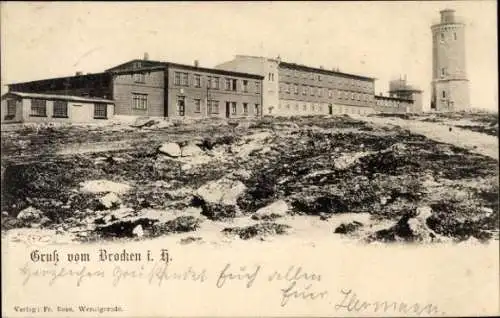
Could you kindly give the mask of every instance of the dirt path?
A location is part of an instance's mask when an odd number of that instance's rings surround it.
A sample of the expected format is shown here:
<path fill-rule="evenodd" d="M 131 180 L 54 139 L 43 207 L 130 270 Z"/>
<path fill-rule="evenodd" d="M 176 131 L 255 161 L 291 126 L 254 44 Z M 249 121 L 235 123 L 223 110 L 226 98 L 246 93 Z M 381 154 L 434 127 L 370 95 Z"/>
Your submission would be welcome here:
<path fill-rule="evenodd" d="M 455 127 L 454 126 L 442 123 L 427 122 L 415 120 L 405 120 L 398 118 L 361 117 L 356 117 L 356 118 L 372 124 L 384 126 L 398 126 L 402 128 L 410 130 L 411 132 L 421 134 L 436 141 L 455 145 L 455 146 L 467 149 L 473 152 L 499 160 L 498 149 L 498 138 L 496 137 Z"/>

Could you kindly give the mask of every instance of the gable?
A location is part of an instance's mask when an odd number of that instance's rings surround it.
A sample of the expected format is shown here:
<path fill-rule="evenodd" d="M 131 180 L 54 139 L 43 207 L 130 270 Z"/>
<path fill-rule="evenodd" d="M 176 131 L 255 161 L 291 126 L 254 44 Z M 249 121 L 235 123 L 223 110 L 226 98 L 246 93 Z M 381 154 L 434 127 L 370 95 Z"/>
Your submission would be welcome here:
<path fill-rule="evenodd" d="M 131 60 L 131 61 L 121 64 L 106 70 L 106 72 L 123 71 L 133 70 L 137 69 L 153 67 L 162 66 L 165 64 L 163 62 L 146 60 Z"/>

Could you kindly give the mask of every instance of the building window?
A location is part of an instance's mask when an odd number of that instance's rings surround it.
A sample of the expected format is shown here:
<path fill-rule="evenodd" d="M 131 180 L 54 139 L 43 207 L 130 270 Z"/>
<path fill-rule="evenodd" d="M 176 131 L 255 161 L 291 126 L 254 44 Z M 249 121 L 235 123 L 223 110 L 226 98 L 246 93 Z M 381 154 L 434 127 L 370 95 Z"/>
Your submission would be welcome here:
<path fill-rule="evenodd" d="M 313 104 L 311 107 L 313 112 L 316 111 L 316 106 Z"/>
<path fill-rule="evenodd" d="M 66 118 L 68 117 L 68 105 L 67 101 L 56 100 L 55 102 L 54 100 L 53 111 L 53 117 L 57 117 Z"/>
<path fill-rule="evenodd" d="M 299 109 L 299 104 L 296 104 L 295 106 L 295 110 L 298 111 Z"/>
<path fill-rule="evenodd" d="M 441 38 L 441 41 L 445 40 L 444 39 L 444 33 L 442 33 L 440 34 Z"/>
<path fill-rule="evenodd" d="M 177 115 L 180 116 L 185 116 L 185 96 L 178 96 L 177 99 Z"/>
<path fill-rule="evenodd" d="M 457 40 L 457 35 L 455 31 L 454 34 L 454 40 Z"/>
<path fill-rule="evenodd" d="M 318 81 L 319 81 L 323 80 L 321 79 L 321 75 L 318 75 Z"/>
<path fill-rule="evenodd" d="M 258 117 L 260 114 L 260 106 L 259 104 L 255 104 L 255 113 Z"/>
<path fill-rule="evenodd" d="M 6 116 L 9 117 L 15 117 L 17 108 L 17 100 L 13 99 L 9 99 L 7 102 L 7 112 Z"/>
<path fill-rule="evenodd" d="M 141 68 L 142 65 L 141 62 L 134 62 L 133 64 L 133 68 Z"/>
<path fill-rule="evenodd" d="M 303 104 L 303 111 L 307 111 L 307 105 L 305 104 Z"/>
<path fill-rule="evenodd" d="M 199 99 L 194 99 L 194 107 L 195 105 L 194 112 L 196 113 L 200 113 L 201 111 L 201 100 Z"/>
<path fill-rule="evenodd" d="M 255 82 L 256 92 L 258 94 L 260 94 L 261 91 L 260 82 Z"/>
<path fill-rule="evenodd" d="M 321 97 L 322 95 L 322 88 L 318 88 L 318 96 Z"/>
<path fill-rule="evenodd" d="M 248 80 L 243 80 L 242 83 L 243 87 L 243 91 L 246 92 L 248 92 Z"/>
<path fill-rule="evenodd" d="M 219 89 L 219 77 L 209 77 L 208 80 L 208 87 L 212 88 L 213 89 Z"/>
<path fill-rule="evenodd" d="M 290 110 L 290 104 L 287 104 L 286 107 L 287 110 Z"/>
<path fill-rule="evenodd" d="M 145 83 L 145 74 L 143 73 L 134 73 L 134 82 L 137 83 Z"/>
<path fill-rule="evenodd" d="M 354 93 L 351 93 L 351 100 L 354 100 Z"/>
<path fill-rule="evenodd" d="M 226 78 L 225 81 L 225 90 L 231 90 L 231 79 Z"/>
<path fill-rule="evenodd" d="M 231 102 L 231 113 L 232 115 L 236 115 L 237 113 L 237 103 L 235 102 Z"/>
<path fill-rule="evenodd" d="M 201 75 L 197 74 L 194 74 L 194 86 L 199 88 L 200 86 L 201 88 Z"/>
<path fill-rule="evenodd" d="M 284 84 L 285 86 L 285 91 L 288 93 L 290 93 L 290 84 L 286 83 Z"/>
<path fill-rule="evenodd" d="M 33 99 L 31 103 L 31 114 L 29 115 L 36 117 L 46 117 L 46 100 L 38 99 Z"/>
<path fill-rule="evenodd" d="M 310 88 L 310 92 L 312 96 L 315 95 L 315 89 L 316 88 L 312 87 Z"/>
<path fill-rule="evenodd" d="M 294 93 L 297 94 L 299 93 L 299 88 L 297 84 L 294 86 Z"/>
<path fill-rule="evenodd" d="M 96 103 L 95 105 L 94 103 L 94 118 L 99 119 L 106 119 L 107 117 L 107 104 L 100 103 Z"/>
<path fill-rule="evenodd" d="M 213 100 L 209 100 L 208 103 L 208 112 L 211 114 L 218 114 L 219 112 L 219 101 Z"/>
<path fill-rule="evenodd" d="M 307 90 L 306 86 L 303 86 L 302 89 L 302 94 L 305 95 L 307 94 Z"/>
<path fill-rule="evenodd" d="M 181 73 L 181 85 L 184 86 L 188 86 L 188 73 Z"/>
<path fill-rule="evenodd" d="M 243 103 L 243 113 L 244 115 L 248 115 L 248 103 Z"/>
<path fill-rule="evenodd" d="M 133 103 L 132 105 L 133 109 L 142 110 L 146 110 L 147 108 L 147 94 L 143 94 L 133 93 Z"/>
<path fill-rule="evenodd" d="M 174 75 L 174 85 L 180 85 L 181 73 L 177 72 L 175 72 Z"/>
<path fill-rule="evenodd" d="M 446 98 L 446 93 L 443 89 L 442 94 L 442 98 Z"/>
<path fill-rule="evenodd" d="M 333 94 L 332 90 L 328 90 L 328 97 L 331 98 L 333 97 Z"/>

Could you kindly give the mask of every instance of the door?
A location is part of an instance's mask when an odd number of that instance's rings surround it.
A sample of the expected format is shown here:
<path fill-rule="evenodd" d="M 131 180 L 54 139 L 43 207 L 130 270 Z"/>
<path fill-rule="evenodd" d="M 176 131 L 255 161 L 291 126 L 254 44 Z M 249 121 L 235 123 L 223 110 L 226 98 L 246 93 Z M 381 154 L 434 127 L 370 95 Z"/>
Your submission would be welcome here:
<path fill-rule="evenodd" d="M 181 96 L 183 97 L 178 97 L 177 104 L 178 116 L 185 116 L 185 97 Z"/>
<path fill-rule="evenodd" d="M 230 102 L 226 102 L 226 118 L 229 118 L 230 116 L 230 110 L 231 104 Z"/>
<path fill-rule="evenodd" d="M 332 104 L 329 104 L 329 114 L 332 115 L 333 113 L 333 108 Z"/>

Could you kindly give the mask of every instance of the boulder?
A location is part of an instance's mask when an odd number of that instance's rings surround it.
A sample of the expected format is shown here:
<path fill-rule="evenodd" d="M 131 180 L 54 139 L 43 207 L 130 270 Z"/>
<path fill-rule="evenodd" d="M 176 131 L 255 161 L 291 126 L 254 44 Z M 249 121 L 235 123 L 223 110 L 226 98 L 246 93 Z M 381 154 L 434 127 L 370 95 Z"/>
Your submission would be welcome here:
<path fill-rule="evenodd" d="M 287 213 L 289 209 L 288 204 L 283 200 L 278 200 L 271 204 L 256 211 L 252 217 L 254 219 L 272 219 L 285 216 Z"/>
<path fill-rule="evenodd" d="M 102 193 L 111 192 L 120 194 L 129 191 L 131 188 L 131 186 L 123 183 L 112 182 L 112 181 L 102 179 L 100 180 L 95 180 L 87 181 L 80 183 L 81 189 L 79 189 L 83 192 L 92 193 Z"/>
<path fill-rule="evenodd" d="M 214 181 L 209 182 L 202 186 L 196 191 L 195 196 L 203 202 L 211 204 L 230 205 L 236 205 L 238 198 L 244 193 L 247 188 L 241 181 L 228 179 L 229 178 L 221 178 L 220 180 Z"/>
<path fill-rule="evenodd" d="M 30 207 L 27 208 L 19 212 L 18 216 L 17 214 L 17 219 L 22 221 L 29 222 L 35 222 L 40 221 L 43 216 L 43 213 L 39 210 L 30 206 Z"/>
<path fill-rule="evenodd" d="M 169 142 L 161 145 L 159 149 L 159 152 L 164 154 L 168 156 L 176 158 L 181 156 L 181 149 L 177 143 Z"/>
<path fill-rule="evenodd" d="M 110 208 L 119 206 L 120 205 L 122 201 L 121 200 L 117 195 L 116 193 L 112 192 L 111 192 L 100 198 L 99 201 L 100 205 L 106 209 L 110 209 Z"/>
<path fill-rule="evenodd" d="M 142 225 L 138 224 L 140 225 L 138 225 L 132 230 L 132 234 L 138 237 L 143 237 L 144 235 L 144 229 L 143 231 Z"/>
<path fill-rule="evenodd" d="M 154 125 L 158 122 L 155 121 L 157 120 L 145 118 L 138 118 L 134 123 L 129 126 L 131 126 L 137 128 L 145 127 L 149 127 Z"/>
<path fill-rule="evenodd" d="M 380 230 L 376 232 L 367 239 L 370 241 L 395 242 L 417 242 L 424 243 L 448 241 L 448 239 L 434 232 L 427 224 L 427 220 L 432 214 L 432 209 L 426 205 L 422 207 L 418 207 L 416 210 L 405 215 L 393 226 L 387 229 Z"/>
<path fill-rule="evenodd" d="M 359 159 L 369 154 L 362 152 L 356 152 L 354 153 L 349 153 L 343 154 L 339 157 L 334 160 L 334 167 L 338 170 L 345 170 L 349 168 L 358 162 Z"/>
<path fill-rule="evenodd" d="M 356 221 L 353 221 L 349 223 L 343 223 L 338 226 L 334 231 L 334 233 L 341 234 L 349 234 L 354 232 L 364 225 L 360 222 Z"/>
<path fill-rule="evenodd" d="M 184 157 L 198 156 L 199 155 L 204 154 L 203 150 L 199 147 L 196 145 L 192 144 L 188 144 L 181 149 L 181 156 Z"/>
<path fill-rule="evenodd" d="M 225 228 L 221 231 L 226 234 L 239 236 L 241 239 L 245 240 L 253 238 L 261 238 L 265 236 L 272 235 L 282 235 L 286 234 L 291 227 L 285 224 L 280 224 L 269 222 L 265 222 L 263 223 L 255 224 L 250 226 L 244 227 L 231 227 Z"/>

